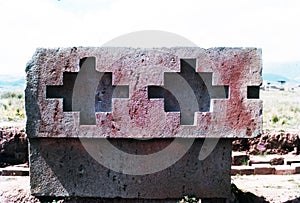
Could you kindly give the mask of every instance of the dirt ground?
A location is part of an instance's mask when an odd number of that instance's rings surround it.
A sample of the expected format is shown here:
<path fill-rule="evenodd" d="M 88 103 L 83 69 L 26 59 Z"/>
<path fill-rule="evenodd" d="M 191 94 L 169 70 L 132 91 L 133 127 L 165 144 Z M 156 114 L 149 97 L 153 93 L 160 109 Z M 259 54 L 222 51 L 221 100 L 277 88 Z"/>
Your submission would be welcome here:
<path fill-rule="evenodd" d="M 295 175 L 256 175 L 232 176 L 232 182 L 240 189 L 246 192 L 250 192 L 260 197 L 261 196 L 265 197 L 268 202 L 273 203 L 300 203 L 300 200 L 296 199 L 300 197 L 300 174 Z"/>
<path fill-rule="evenodd" d="M 258 196 L 263 196 L 271 203 L 300 203 L 300 200 L 296 200 L 300 195 L 300 175 L 251 175 L 249 176 L 232 176 L 232 182 L 240 189 L 245 192 L 250 192 Z M 18 202 L 22 203 L 29 202 L 38 202 L 40 201 L 30 195 L 29 188 L 29 177 L 27 176 L 22 177 L 14 176 L 0 176 L 0 202 L 3 203 Z"/>
<path fill-rule="evenodd" d="M 3 203 L 11 203 L 16 202 L 20 203 L 31 202 L 39 202 L 37 199 L 30 195 L 30 185 L 29 176 L 0 176 L 0 202 Z"/>

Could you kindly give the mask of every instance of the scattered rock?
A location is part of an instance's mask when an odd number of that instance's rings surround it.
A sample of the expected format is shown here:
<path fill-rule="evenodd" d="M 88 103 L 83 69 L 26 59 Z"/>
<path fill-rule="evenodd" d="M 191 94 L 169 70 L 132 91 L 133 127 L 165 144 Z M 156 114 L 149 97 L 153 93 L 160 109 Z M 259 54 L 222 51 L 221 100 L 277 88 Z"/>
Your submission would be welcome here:
<path fill-rule="evenodd" d="M 233 143 L 232 147 L 233 151 L 248 151 L 249 149 L 250 144 L 248 140 L 249 139 L 236 139 L 238 140 L 234 140 Z"/>
<path fill-rule="evenodd" d="M 232 165 L 247 165 L 249 159 L 249 155 L 245 154 L 234 154 L 232 157 Z"/>
<path fill-rule="evenodd" d="M 270 164 L 273 165 L 283 165 L 284 163 L 284 158 L 280 157 L 281 158 L 274 158 L 270 160 Z"/>
<path fill-rule="evenodd" d="M 0 128 L 0 167 L 3 167 L 11 165 L 22 164 L 28 162 L 28 144 L 27 137 L 24 131 L 17 128 L 16 128 L 10 127 L 12 128 Z"/>
<path fill-rule="evenodd" d="M 247 151 L 250 155 L 269 154 L 279 154 L 281 155 L 290 153 L 297 154 L 297 156 L 300 152 L 300 146 L 299 135 L 295 133 L 281 132 L 272 132 L 268 131 L 263 134 L 255 138 L 247 139 L 237 139 L 233 141 L 233 151 Z"/>

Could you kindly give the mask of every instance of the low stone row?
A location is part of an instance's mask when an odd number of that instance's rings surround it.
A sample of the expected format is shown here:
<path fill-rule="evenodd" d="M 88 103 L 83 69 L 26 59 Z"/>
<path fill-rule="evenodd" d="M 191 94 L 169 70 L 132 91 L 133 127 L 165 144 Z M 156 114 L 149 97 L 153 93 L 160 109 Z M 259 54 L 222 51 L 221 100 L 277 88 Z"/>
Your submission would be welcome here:
<path fill-rule="evenodd" d="M 27 167 L 22 166 L 24 165 L 19 165 L 17 166 L 9 166 L 4 168 L 0 168 L 0 175 L 3 176 L 29 176 L 29 168 Z"/>
<path fill-rule="evenodd" d="M 232 166 L 231 169 L 231 175 L 283 175 L 296 174 L 300 174 L 300 163 L 291 163 L 291 165 L 281 165 L 261 164 L 253 164 L 250 166 Z"/>

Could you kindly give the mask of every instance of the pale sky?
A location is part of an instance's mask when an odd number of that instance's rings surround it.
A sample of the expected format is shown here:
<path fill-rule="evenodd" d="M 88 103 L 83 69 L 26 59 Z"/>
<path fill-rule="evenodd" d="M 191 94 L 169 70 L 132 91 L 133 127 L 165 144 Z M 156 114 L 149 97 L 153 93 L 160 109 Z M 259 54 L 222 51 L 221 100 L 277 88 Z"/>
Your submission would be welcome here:
<path fill-rule="evenodd" d="M 20 0 L 0 0 L 0 23 L 1 27 L 0 36 L 0 74 L 19 73 L 24 74 L 25 66 L 37 47 L 100 46 L 110 40 L 121 35 L 135 31 L 144 30 L 160 30 L 174 33 L 183 36 L 203 48 L 216 47 L 258 47 L 263 49 L 263 64 L 267 69 L 269 64 L 291 62 L 300 62 L 300 0 L 186 0 L 182 1 L 170 0 L 153 0 L 149 1 L 137 0 Z"/>

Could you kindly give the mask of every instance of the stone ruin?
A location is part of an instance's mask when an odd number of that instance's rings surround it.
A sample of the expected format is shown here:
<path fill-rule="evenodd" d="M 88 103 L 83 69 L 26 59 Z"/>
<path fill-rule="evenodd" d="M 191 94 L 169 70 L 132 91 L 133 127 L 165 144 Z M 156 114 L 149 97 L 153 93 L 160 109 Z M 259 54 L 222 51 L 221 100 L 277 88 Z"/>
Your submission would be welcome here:
<path fill-rule="evenodd" d="M 106 47 L 97 48 L 85 47 L 52 49 L 38 49 L 27 66 L 26 108 L 27 120 L 26 132 L 30 143 L 30 167 L 31 193 L 38 197 L 57 197 L 80 198 L 86 200 L 93 198 L 100 199 L 104 202 L 166 202 L 176 202 L 185 195 L 193 195 L 202 199 L 202 202 L 225 202 L 231 196 L 231 160 L 232 138 L 252 138 L 262 133 L 262 102 L 259 98 L 259 88 L 262 83 L 261 72 L 261 50 L 254 48 L 218 48 L 206 49 L 189 47 L 142 49 Z"/>
<path fill-rule="evenodd" d="M 2 168 L 7 166 L 21 164 L 28 163 L 28 144 L 26 135 L 24 131 L 19 129 L 15 127 L 0 127 L 0 167 Z"/>

